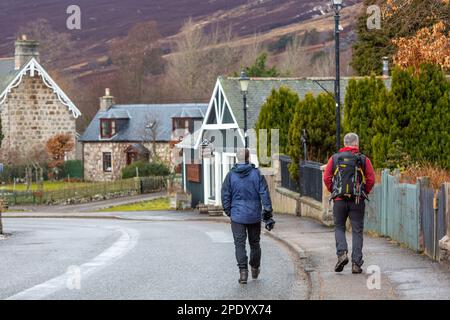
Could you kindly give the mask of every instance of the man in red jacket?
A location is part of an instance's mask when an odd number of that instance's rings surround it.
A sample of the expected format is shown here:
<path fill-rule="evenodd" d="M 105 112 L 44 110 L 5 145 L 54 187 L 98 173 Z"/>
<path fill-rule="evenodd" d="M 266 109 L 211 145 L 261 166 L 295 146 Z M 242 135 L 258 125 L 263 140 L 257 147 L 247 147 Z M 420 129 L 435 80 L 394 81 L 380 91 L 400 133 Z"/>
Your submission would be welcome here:
<path fill-rule="evenodd" d="M 345 232 L 346 232 L 346 221 L 349 216 L 352 228 L 352 273 L 357 274 L 362 273 L 363 256 L 362 252 L 363 242 L 364 219 L 365 205 L 365 198 L 371 191 L 375 183 L 375 174 L 370 159 L 359 153 L 359 137 L 354 133 L 348 133 L 344 138 L 344 148 L 340 149 L 339 152 L 329 159 L 324 174 L 324 182 L 334 201 L 333 210 L 335 229 L 336 251 L 338 257 L 338 261 L 335 267 L 335 272 L 341 272 L 349 261 L 347 255 L 348 249 Z M 352 159 L 359 161 L 359 165 L 352 166 Z M 361 184 L 357 183 L 352 183 L 360 180 Z"/>

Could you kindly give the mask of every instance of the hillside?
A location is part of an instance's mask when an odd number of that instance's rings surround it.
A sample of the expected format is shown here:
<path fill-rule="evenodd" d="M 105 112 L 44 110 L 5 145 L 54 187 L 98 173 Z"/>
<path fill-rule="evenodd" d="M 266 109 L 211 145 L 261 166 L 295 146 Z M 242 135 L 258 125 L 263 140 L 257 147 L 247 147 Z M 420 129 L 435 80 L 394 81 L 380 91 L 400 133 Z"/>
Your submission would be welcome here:
<path fill-rule="evenodd" d="M 142 21 L 155 20 L 164 39 L 165 50 L 170 54 L 170 40 L 178 33 L 181 26 L 189 17 L 209 30 L 216 27 L 231 27 L 238 40 L 233 45 L 243 45 L 255 34 L 259 34 L 268 42 L 277 40 L 283 33 L 297 32 L 313 26 L 307 26 L 329 11 L 329 0 L 171 0 L 154 0 L 150 1 L 140 0 L 38 0 L 2 0 L 0 4 L 0 56 L 11 56 L 13 52 L 13 44 L 17 30 L 28 22 L 39 19 L 47 19 L 57 32 L 69 32 L 77 42 L 78 59 L 64 61 L 66 70 L 81 75 L 96 73 L 105 68 L 106 55 L 110 41 L 118 37 L 124 36 L 133 25 Z M 76 2 L 82 9 L 82 31 L 70 31 L 66 29 L 66 7 Z M 355 0 L 347 0 L 347 7 L 361 1 Z M 333 25 L 328 23 L 323 28 L 331 30 Z M 344 18 L 344 25 L 348 24 Z"/>

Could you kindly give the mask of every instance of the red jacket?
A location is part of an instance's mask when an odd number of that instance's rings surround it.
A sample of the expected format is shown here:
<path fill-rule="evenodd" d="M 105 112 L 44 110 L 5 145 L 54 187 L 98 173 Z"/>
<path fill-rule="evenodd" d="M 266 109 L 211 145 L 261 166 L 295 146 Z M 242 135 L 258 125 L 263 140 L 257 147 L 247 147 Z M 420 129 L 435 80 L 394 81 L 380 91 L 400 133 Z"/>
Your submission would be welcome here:
<path fill-rule="evenodd" d="M 365 188 L 365 194 L 369 195 L 375 183 L 375 173 L 372 165 L 370 159 L 366 156 L 365 173 L 364 171 L 366 181 Z M 328 162 L 325 171 L 323 180 L 327 188 L 330 193 L 332 192 L 333 168 L 333 157 L 331 157 Z M 345 147 L 341 149 L 340 148 L 339 152 L 344 152 L 348 151 L 354 153 L 359 153 L 359 147 Z M 341 200 L 343 199 L 337 198 L 335 200 Z"/>

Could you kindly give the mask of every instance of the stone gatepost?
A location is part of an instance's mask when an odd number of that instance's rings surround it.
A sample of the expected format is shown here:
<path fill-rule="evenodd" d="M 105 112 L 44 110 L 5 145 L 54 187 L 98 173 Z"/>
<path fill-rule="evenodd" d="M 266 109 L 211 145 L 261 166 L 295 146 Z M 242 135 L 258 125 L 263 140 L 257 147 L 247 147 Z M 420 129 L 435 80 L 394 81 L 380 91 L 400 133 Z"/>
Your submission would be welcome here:
<path fill-rule="evenodd" d="M 280 164 L 279 155 L 275 155 L 273 156 L 272 157 L 272 164 L 274 175 L 274 180 L 275 186 L 280 186 L 281 184 L 281 173 Z"/>

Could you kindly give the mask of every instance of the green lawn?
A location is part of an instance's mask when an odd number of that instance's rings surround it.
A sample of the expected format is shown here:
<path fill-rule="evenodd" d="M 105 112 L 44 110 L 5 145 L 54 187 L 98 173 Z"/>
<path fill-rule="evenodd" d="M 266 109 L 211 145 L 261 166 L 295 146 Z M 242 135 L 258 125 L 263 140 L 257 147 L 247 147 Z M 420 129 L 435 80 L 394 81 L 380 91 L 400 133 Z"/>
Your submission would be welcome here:
<path fill-rule="evenodd" d="M 71 188 L 90 185 L 93 183 L 85 182 L 75 182 L 53 181 L 45 181 L 44 184 L 44 191 L 51 191 L 55 190 Z M 6 185 L 0 185 L 0 190 L 13 190 L 13 189 L 17 191 L 26 191 L 27 186 L 24 184 L 17 184 L 16 183 L 15 188 L 13 184 L 8 184 Z M 37 190 L 38 186 L 36 183 L 33 183 L 31 188 L 33 189 L 31 190 Z"/>
<path fill-rule="evenodd" d="M 147 201 L 140 202 L 129 204 L 116 206 L 102 209 L 97 212 L 106 212 L 129 211 L 159 211 L 170 210 L 170 198 L 158 198 L 158 199 Z"/>

